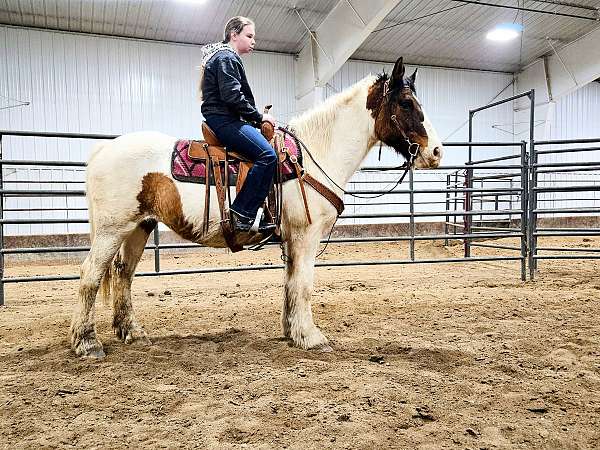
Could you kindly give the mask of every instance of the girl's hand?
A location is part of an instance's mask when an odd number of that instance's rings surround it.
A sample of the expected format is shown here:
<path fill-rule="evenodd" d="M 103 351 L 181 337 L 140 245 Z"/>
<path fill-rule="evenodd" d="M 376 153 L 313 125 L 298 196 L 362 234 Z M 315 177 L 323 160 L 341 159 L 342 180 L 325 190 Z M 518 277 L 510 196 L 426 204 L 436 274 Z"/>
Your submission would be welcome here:
<path fill-rule="evenodd" d="M 275 117 L 270 114 L 266 113 L 263 115 L 262 121 L 270 123 L 274 128 L 275 126 Z"/>

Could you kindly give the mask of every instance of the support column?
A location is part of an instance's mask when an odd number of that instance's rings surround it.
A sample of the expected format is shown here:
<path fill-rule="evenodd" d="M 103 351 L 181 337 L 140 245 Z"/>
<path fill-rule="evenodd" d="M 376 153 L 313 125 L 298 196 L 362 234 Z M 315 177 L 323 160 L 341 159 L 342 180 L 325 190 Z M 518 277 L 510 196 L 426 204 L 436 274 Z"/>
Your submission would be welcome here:
<path fill-rule="evenodd" d="M 321 102 L 325 96 L 324 87 L 333 76 L 401 0 L 372 0 L 368 2 L 355 0 L 340 0 L 319 26 L 314 30 L 308 30 L 309 33 L 306 44 L 299 54 L 296 64 L 296 98 L 298 102 L 297 110 L 305 110 Z M 305 24 L 302 18 L 302 10 L 296 10 L 299 19 Z"/>

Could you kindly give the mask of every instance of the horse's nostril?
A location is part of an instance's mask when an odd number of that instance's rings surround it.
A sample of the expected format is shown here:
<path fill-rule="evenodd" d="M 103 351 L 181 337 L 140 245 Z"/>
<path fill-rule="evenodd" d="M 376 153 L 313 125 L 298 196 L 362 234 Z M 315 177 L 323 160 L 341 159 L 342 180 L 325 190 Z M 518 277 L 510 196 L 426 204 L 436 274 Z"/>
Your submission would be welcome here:
<path fill-rule="evenodd" d="M 441 150 L 440 152 L 440 147 L 436 147 L 433 149 L 433 153 L 434 157 L 438 158 L 440 156 Z"/>

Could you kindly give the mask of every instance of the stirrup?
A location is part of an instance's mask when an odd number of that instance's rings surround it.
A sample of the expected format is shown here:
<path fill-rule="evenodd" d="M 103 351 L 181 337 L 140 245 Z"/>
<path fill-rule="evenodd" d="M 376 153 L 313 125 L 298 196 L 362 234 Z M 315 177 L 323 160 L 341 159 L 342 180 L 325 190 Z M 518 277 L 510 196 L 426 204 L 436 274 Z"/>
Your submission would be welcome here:
<path fill-rule="evenodd" d="M 272 233 L 276 229 L 276 224 L 272 223 L 265 223 L 263 218 L 261 217 L 260 221 L 253 231 L 255 221 L 239 214 L 235 211 L 230 209 L 230 219 L 233 232 L 250 232 L 255 233 L 257 232 L 264 235 Z"/>
<path fill-rule="evenodd" d="M 231 209 L 229 210 L 230 217 L 230 221 L 232 230 L 234 233 L 241 232 L 249 232 L 253 224 L 253 220 L 243 216 Z"/>

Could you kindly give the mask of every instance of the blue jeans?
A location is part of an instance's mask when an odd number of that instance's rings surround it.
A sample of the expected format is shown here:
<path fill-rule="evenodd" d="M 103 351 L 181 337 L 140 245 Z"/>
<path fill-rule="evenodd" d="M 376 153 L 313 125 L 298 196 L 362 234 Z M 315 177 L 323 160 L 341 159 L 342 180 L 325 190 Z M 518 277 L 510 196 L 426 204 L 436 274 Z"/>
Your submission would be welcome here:
<path fill-rule="evenodd" d="M 242 188 L 236 197 L 231 207 L 235 212 L 247 218 L 255 218 L 258 208 L 262 206 L 272 184 L 276 169 L 277 157 L 273 148 L 257 129 L 245 122 L 231 116 L 217 115 L 210 115 L 204 118 L 223 145 L 229 149 L 237 152 L 249 159 L 254 163 Z"/>

